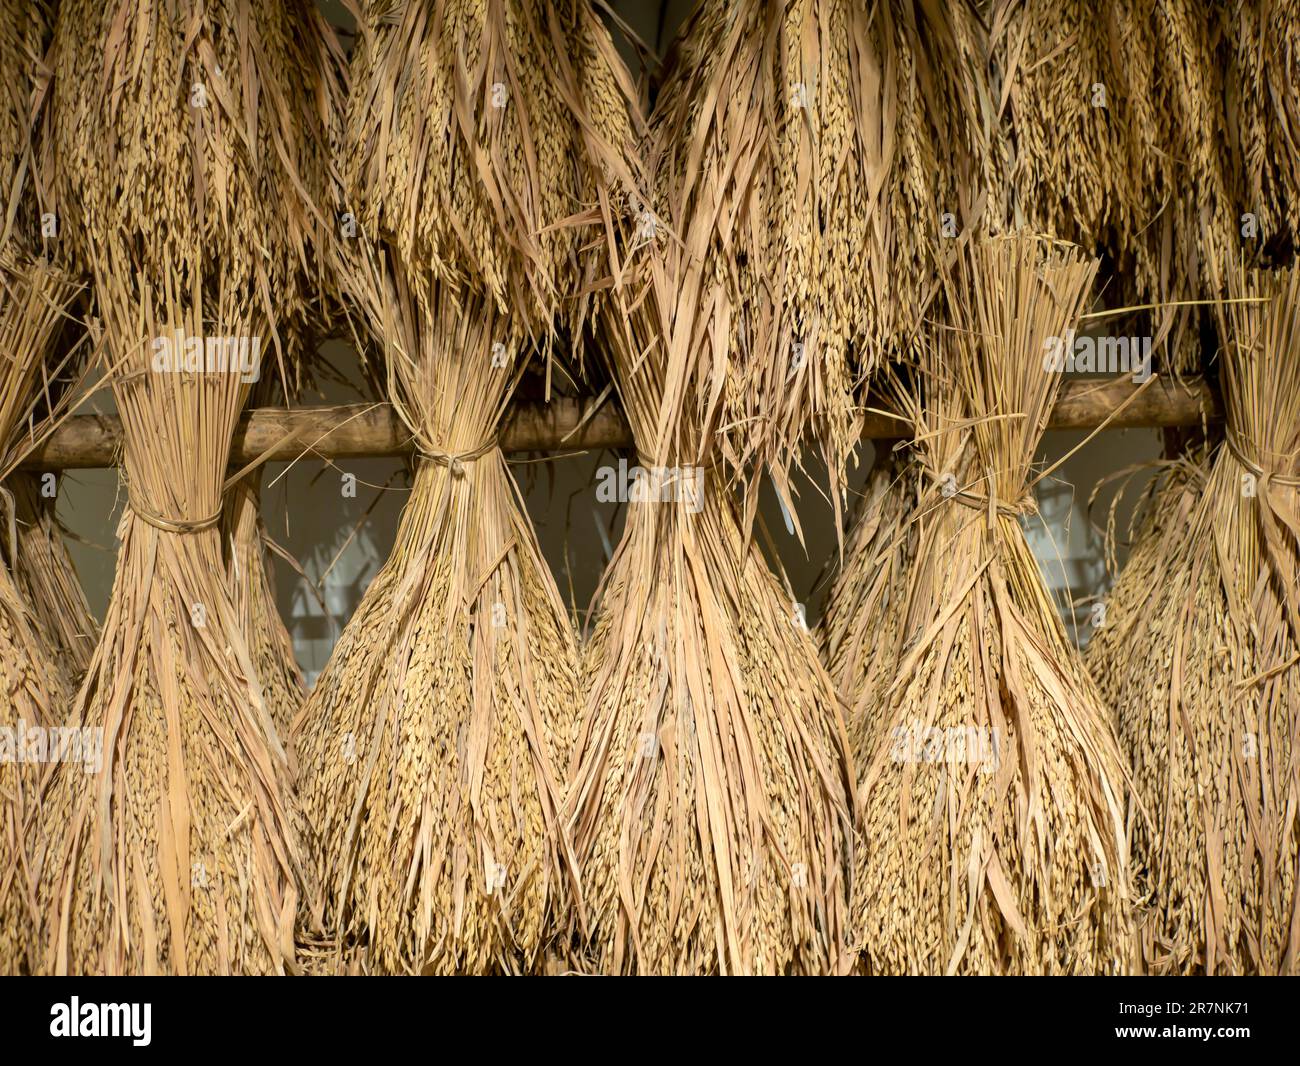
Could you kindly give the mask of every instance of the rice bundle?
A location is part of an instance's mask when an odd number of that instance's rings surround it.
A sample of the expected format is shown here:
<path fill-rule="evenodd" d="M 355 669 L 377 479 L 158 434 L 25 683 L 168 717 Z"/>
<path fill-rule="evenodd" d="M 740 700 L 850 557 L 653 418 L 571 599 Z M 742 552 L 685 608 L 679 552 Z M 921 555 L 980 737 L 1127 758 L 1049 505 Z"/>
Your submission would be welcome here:
<path fill-rule="evenodd" d="M 82 727 L 103 730 L 103 771 L 60 766 L 46 802 L 58 834 L 48 844 L 41 872 L 42 907 L 48 919 L 43 966 L 57 972 L 279 973 L 294 969 L 294 931 L 305 889 L 289 792 L 289 769 L 226 580 L 219 526 L 230 441 L 253 380 L 272 358 L 287 375 L 298 326 L 310 320 L 328 282 L 329 223 L 319 205 L 328 203 L 331 40 L 308 3 L 176 0 L 163 4 L 70 0 L 61 7 L 56 30 L 53 132 L 65 236 L 92 274 L 112 362 L 109 377 L 123 422 L 129 505 L 119 529 L 121 549 L 108 615 L 75 710 Z"/>
<path fill-rule="evenodd" d="M 992 112 L 983 76 L 986 42 L 974 4 L 963 2 L 938 6 L 897 0 L 871 5 L 852 0 L 704 0 L 684 27 L 666 73 L 654 123 L 664 134 L 663 177 L 683 215 L 712 222 L 701 306 L 727 344 L 722 351 L 731 366 L 705 367 L 701 376 L 714 384 L 697 398 L 703 417 L 717 419 L 723 456 L 735 470 L 769 468 L 783 495 L 805 431 L 814 430 L 834 478 L 842 469 L 861 431 L 853 396 L 856 385 L 898 345 L 912 344 L 934 290 L 935 248 L 982 217 L 987 191 L 999 188 L 1000 149 L 987 138 Z"/>
<path fill-rule="evenodd" d="M 637 447 L 637 468 L 624 535 L 594 600 L 595 622 L 584 657 L 585 714 L 573 757 L 567 811 L 581 870 L 584 910 L 576 923 L 578 964 L 610 973 L 829 973 L 845 967 L 846 909 L 852 846 L 852 778 L 837 700 L 797 609 L 742 528 L 717 451 L 699 421 L 700 398 L 727 366 L 728 330 L 715 331 L 710 311 L 714 211 L 673 196 L 661 170 L 657 204 L 668 228 L 634 263 L 631 279 L 613 294 L 617 309 L 601 318 L 601 340 Z M 667 120 L 657 128 L 652 150 L 678 131 Z"/>
<path fill-rule="evenodd" d="M 991 34 L 1013 158 L 1011 183 L 1017 220 L 1041 231 L 1055 233 L 1105 257 L 1117 299 L 1137 303 L 1200 299 L 1210 287 L 1212 265 L 1242 249 L 1239 214 L 1250 209 L 1233 183 L 1223 104 L 1222 23 L 1221 12 L 1187 0 L 1110 0 L 1102 4 L 1048 0 L 999 0 L 990 10 Z M 1161 336 L 1171 332 L 1172 364 L 1184 370 L 1200 365 L 1193 319 L 1162 307 L 1154 316 Z"/>
<path fill-rule="evenodd" d="M 1019 521 L 1034 512 L 1030 471 L 1061 377 L 1043 368 L 1044 343 L 1076 325 L 1097 266 L 1071 246 L 1021 235 L 974 243 L 962 252 L 944 287 L 953 320 L 918 357 L 919 397 L 895 382 L 900 411 L 914 423 L 913 462 L 896 477 L 879 468 L 851 557 L 828 602 L 826 625 L 832 672 L 849 706 L 861 747 L 859 789 L 865 843 L 855 872 L 853 916 L 857 943 L 870 973 L 1093 973 L 1123 971 L 1129 966 L 1131 924 L 1125 835 L 1126 771 L 1101 699 L 1068 641 Z"/>
<path fill-rule="evenodd" d="M 40 109 L 42 62 L 51 26 L 51 6 L 43 2 L 6 2 L 0 5 L 0 172 L 0 973 L 8 974 L 31 969 L 29 949 L 36 922 L 28 822 L 38 811 L 40 769 L 32 765 L 49 757 L 43 727 L 62 724 L 68 709 L 69 688 L 77 681 L 75 662 L 60 654 L 58 629 L 51 628 L 47 606 L 30 583 L 56 573 L 24 550 L 31 495 L 26 479 L 12 472 L 64 407 L 70 371 L 81 359 L 75 346 L 60 353 L 55 346 L 65 331 L 67 309 L 80 289 L 72 278 L 34 256 L 37 211 L 30 180 L 35 164 L 34 134 Z"/>
<path fill-rule="evenodd" d="M 573 222 L 602 223 L 602 215 L 633 196 L 636 182 L 625 152 L 632 139 L 632 87 L 609 35 L 586 0 L 501 0 L 491 3 L 440 3 L 429 0 L 367 0 L 361 5 L 360 34 L 353 60 L 346 170 L 353 210 L 365 233 L 382 236 L 400 262 L 435 280 L 486 292 L 534 337 L 549 332 L 558 313 L 571 325 L 574 343 L 590 304 L 582 289 L 608 265 L 579 241 Z M 596 247 L 604 237 L 597 229 L 591 239 Z"/>
<path fill-rule="evenodd" d="M 1241 192 L 1241 210 L 1257 215 L 1261 242 L 1274 263 L 1293 263 L 1300 237 L 1300 95 L 1295 90 L 1300 80 L 1300 5 L 1294 0 L 1250 0 L 1230 7 L 1224 37 L 1230 52 L 1224 77 L 1228 103 L 1228 129 L 1233 133 L 1233 159 L 1237 163 L 1236 186 Z"/>
<path fill-rule="evenodd" d="M 565 870 L 557 819 L 577 692 L 575 637 L 494 434 L 518 376 L 514 365 L 494 366 L 492 346 L 512 329 L 486 296 L 468 303 L 436 286 L 423 304 L 396 270 L 375 295 L 378 333 L 386 339 L 390 394 L 414 436 L 421 456 L 391 557 L 369 587 L 317 682 L 298 727 L 304 800 L 311 819 L 329 926 L 350 946 L 362 945 L 361 965 L 378 972 L 517 972 L 536 965 Z"/>
<path fill-rule="evenodd" d="M 28 184 L 36 164 L 32 135 L 39 106 L 39 84 L 43 74 L 42 62 L 53 22 L 53 4 L 45 0 L 3 0 L 0 4 L 0 68 L 5 74 L 0 90 L 0 248 L 17 235 L 28 245 L 35 235 L 34 224 L 36 215 Z"/>
<path fill-rule="evenodd" d="M 1146 815 L 1133 819 L 1133 864 L 1148 902 L 1140 930 L 1143 960 L 1151 972 L 1229 974 L 1294 972 L 1300 944 L 1296 897 L 1297 846 L 1300 841 L 1300 781 L 1296 758 L 1298 651 L 1296 494 L 1300 457 L 1300 270 L 1272 274 L 1249 272 L 1230 278 L 1231 302 L 1219 306 L 1220 372 L 1227 421 L 1224 440 L 1215 449 L 1166 473 L 1144 535 L 1109 597 L 1105 624 L 1093 637 L 1086 655 L 1100 687 L 1117 709 L 1120 737 L 1133 762 L 1137 792 Z"/>
<path fill-rule="evenodd" d="M 374 3 L 364 9 L 354 67 L 348 180 L 365 234 L 351 287 L 370 332 L 382 349 L 385 384 L 418 449 L 414 483 L 390 560 L 369 587 L 314 689 L 295 730 L 328 932 L 338 942 L 330 965 L 389 973 L 522 972 L 538 968 L 573 878 L 561 813 L 565 767 L 579 698 L 576 637 L 495 436 L 527 359 L 529 339 L 549 335 L 558 313 L 575 329 L 590 309 L 579 291 L 601 271 L 618 271 L 600 255 L 606 235 L 587 226 L 620 209 L 633 177 L 622 153 L 632 136 L 629 86 L 604 29 L 586 4 L 513 0 L 494 4 Z"/>
<path fill-rule="evenodd" d="M 0 974 L 30 968 L 28 949 L 34 928 L 29 819 L 36 814 L 41 772 L 32 762 L 44 762 L 49 752 L 42 734 L 27 731 L 62 725 L 67 717 L 70 693 L 78 678 L 73 664 L 59 654 L 59 641 L 24 580 L 32 575 L 17 538 L 21 514 L 13 481 L 7 477 L 63 407 L 58 398 L 65 372 L 76 355 L 73 350 L 60 362 L 51 352 L 66 323 L 66 309 L 80 287 L 62 271 L 6 249 L 0 250 L 0 537 L 4 538 L 0 554 Z"/>

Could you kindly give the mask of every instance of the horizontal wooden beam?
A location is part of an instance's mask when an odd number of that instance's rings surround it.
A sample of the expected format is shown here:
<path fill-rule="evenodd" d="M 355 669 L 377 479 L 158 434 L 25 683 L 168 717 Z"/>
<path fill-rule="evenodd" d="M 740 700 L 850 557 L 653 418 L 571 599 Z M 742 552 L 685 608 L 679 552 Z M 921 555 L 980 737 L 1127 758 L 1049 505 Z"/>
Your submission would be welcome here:
<path fill-rule="evenodd" d="M 360 404 L 356 405 L 255 409 L 243 416 L 234 439 L 231 464 L 239 467 L 264 455 L 273 460 L 291 460 L 299 457 L 337 459 L 398 455 L 411 452 L 410 436 L 390 404 Z M 1192 426 L 1222 418 L 1218 394 L 1199 378 L 1180 383 L 1155 380 L 1135 397 L 1136 386 L 1127 378 L 1067 382 L 1062 388 L 1048 428 L 1076 430 L 1095 428 L 1114 414 L 1108 428 L 1166 428 Z M 608 401 L 592 413 L 590 400 L 558 399 L 548 403 L 517 404 L 502 432 L 503 446 L 507 452 L 558 452 L 631 447 L 631 433 L 617 405 Z M 111 415 L 79 415 L 68 419 L 22 463 L 24 469 L 51 470 L 109 467 L 117 464 L 121 443 L 121 420 Z M 906 435 L 907 425 L 888 416 L 872 414 L 866 418 L 863 438 L 893 438 Z"/>

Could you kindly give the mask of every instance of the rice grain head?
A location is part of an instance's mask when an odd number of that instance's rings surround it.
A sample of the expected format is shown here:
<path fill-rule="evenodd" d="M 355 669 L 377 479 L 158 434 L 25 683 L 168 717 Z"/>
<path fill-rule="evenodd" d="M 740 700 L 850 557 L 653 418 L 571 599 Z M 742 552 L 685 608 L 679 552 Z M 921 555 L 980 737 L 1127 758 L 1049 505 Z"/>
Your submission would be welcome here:
<path fill-rule="evenodd" d="M 362 5 L 349 111 L 349 144 L 344 166 L 353 209 L 367 237 L 386 240 L 403 263 L 446 285 L 486 291 L 534 339 L 549 335 L 558 318 L 567 323 L 575 345 L 591 301 L 579 295 L 587 284 L 619 266 L 599 252 L 604 236 L 572 222 L 600 223 L 604 213 L 625 210 L 638 184 L 628 152 L 636 137 L 635 91 L 606 31 L 587 0 L 507 0 L 437 3 L 426 0 L 370 0 Z"/>
<path fill-rule="evenodd" d="M 1251 246 L 1240 238 L 1241 214 L 1251 210 L 1232 178 L 1233 150 L 1227 131 L 1223 53 L 1227 5 L 1201 5 L 1188 0 L 1111 0 L 1101 3 L 998 0 L 989 9 L 995 80 L 1000 83 L 1001 113 L 1011 147 L 1011 195 L 1014 221 L 1074 242 L 1107 259 L 1107 291 L 1120 306 L 1205 298 L 1212 280 L 1212 264 Z M 1150 315 L 1156 338 L 1169 344 L 1169 365 L 1180 372 L 1200 369 L 1196 314 L 1162 305 Z"/>

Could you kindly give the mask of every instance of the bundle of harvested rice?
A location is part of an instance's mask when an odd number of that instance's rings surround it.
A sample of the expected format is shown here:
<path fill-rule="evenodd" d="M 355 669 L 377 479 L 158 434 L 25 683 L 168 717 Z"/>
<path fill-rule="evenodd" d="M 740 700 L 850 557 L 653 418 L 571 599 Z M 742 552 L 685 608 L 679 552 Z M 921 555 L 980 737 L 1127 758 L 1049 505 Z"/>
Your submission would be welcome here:
<path fill-rule="evenodd" d="M 3 0 L 0 4 L 0 70 L 5 74 L 0 88 L 0 248 L 17 234 L 28 244 L 34 236 L 35 206 L 29 195 L 29 180 L 36 165 L 32 136 L 42 94 L 43 60 L 53 23 L 53 3 L 48 0 Z"/>
<path fill-rule="evenodd" d="M 1223 37 L 1230 52 L 1224 77 L 1228 103 L 1228 125 L 1233 137 L 1233 158 L 1238 168 L 1234 185 L 1241 197 L 1241 210 L 1257 217 L 1260 241 L 1274 263 L 1293 263 L 1300 239 L 1300 95 L 1295 90 L 1300 81 L 1300 5 L 1294 0 L 1251 0 L 1227 7 L 1229 16 Z"/>
<path fill-rule="evenodd" d="M 401 263 L 451 285 L 485 289 L 531 336 L 546 334 L 561 310 L 578 342 L 578 327 L 589 308 L 583 287 L 607 268 L 601 257 L 579 253 L 578 231 L 563 222 L 581 219 L 595 223 L 634 194 L 637 183 L 624 151 L 634 137 L 629 103 L 635 93 L 609 36 L 587 0 L 502 0 L 492 3 L 454 4 L 420 0 L 363 0 L 353 64 L 346 182 L 353 195 L 352 209 L 367 233 L 384 237 Z"/>
<path fill-rule="evenodd" d="M 1296 760 L 1297 707 L 1300 703 L 1297 501 L 1300 464 L 1300 269 L 1282 272 L 1237 274 L 1230 282 L 1231 301 L 1216 310 L 1224 344 L 1218 357 L 1227 419 L 1224 440 L 1191 466 L 1184 464 L 1167 475 L 1143 539 L 1108 598 L 1105 623 L 1094 636 L 1086 654 L 1096 679 L 1118 712 L 1120 737 L 1133 762 L 1136 785 L 1145 815 L 1133 819 L 1133 864 L 1149 900 L 1139 932 L 1144 963 L 1154 973 L 1293 973 L 1300 957 L 1300 927 L 1296 899 L 1297 848 L 1300 843 L 1300 774 Z"/>
<path fill-rule="evenodd" d="M 151 339 L 178 328 L 200 337 L 215 328 L 266 329 L 230 304 L 207 309 L 196 293 L 161 292 L 157 302 L 125 307 L 102 298 L 109 349 L 119 355 L 110 377 L 123 422 L 128 505 L 118 531 L 122 547 L 103 631 L 76 703 L 76 721 L 102 731 L 102 767 L 60 766 L 45 799 L 51 839 L 41 873 L 41 907 L 48 920 L 43 965 L 48 971 L 88 973 L 274 973 L 292 969 L 294 924 L 301 893 L 295 828 L 286 807 L 289 773 L 225 580 L 218 526 L 229 445 L 249 386 L 234 373 L 154 369 Z"/>
<path fill-rule="evenodd" d="M 29 946 L 36 926 L 30 845 L 31 818 L 38 813 L 39 784 L 49 752 L 41 728 L 63 725 L 68 715 L 70 693 L 78 678 L 73 664 L 60 655 L 58 632 L 47 627 L 48 616 L 37 608 L 25 581 L 28 559 L 21 553 L 18 529 L 22 519 L 10 474 L 64 407 L 63 379 L 77 359 L 76 349 L 66 349 L 61 361 L 52 352 L 67 322 L 66 310 L 80 287 L 62 271 L 5 249 L 0 251 L 0 538 L 4 538 L 0 554 L 0 974 L 30 968 Z"/>
<path fill-rule="evenodd" d="M 698 304 L 707 299 L 714 217 L 708 213 L 672 218 L 675 236 L 664 235 L 634 263 L 633 281 L 615 293 L 616 311 L 601 317 L 601 340 L 638 449 L 624 536 L 596 595 L 594 628 L 585 655 L 586 709 L 574 755 L 567 813 L 581 867 L 584 912 L 576 923 L 580 964 L 615 973 L 827 973 L 845 966 L 846 910 L 852 843 L 852 776 L 837 701 L 793 598 L 782 590 L 752 539 L 744 536 L 715 450 L 704 445 L 698 398 L 725 364 L 726 331 L 715 334 Z"/>
<path fill-rule="evenodd" d="M 1128 969 L 1132 935 L 1125 835 L 1127 774 L 1103 704 L 1066 636 L 1019 521 L 1034 511 L 1030 471 L 1061 377 L 1044 369 L 1045 343 L 1075 326 L 1097 266 L 1072 247 L 1026 235 L 976 242 L 961 252 L 944 285 L 952 321 L 918 357 L 918 396 L 901 384 L 894 389 L 901 412 L 915 425 L 914 460 L 898 482 L 879 486 L 860 520 L 868 523 L 828 603 L 826 624 L 833 671 L 861 736 L 859 789 L 865 843 L 854 881 L 854 931 L 869 973 L 1100 973 Z"/>
<path fill-rule="evenodd" d="M 415 479 L 390 559 L 370 585 L 317 682 L 296 729 L 306 806 L 326 905 L 327 931 L 339 937 L 343 956 L 375 972 L 519 972 L 535 967 L 567 871 L 558 819 L 564 766 L 577 699 L 577 651 L 571 626 L 495 436 L 523 362 L 494 358 L 494 346 L 520 339 L 489 297 L 463 298 L 436 284 L 420 297 L 396 267 L 380 278 L 368 314 L 386 345 L 389 392 L 419 448 Z"/>
<path fill-rule="evenodd" d="M 103 730 L 103 768 L 96 776 L 61 767 L 50 787 L 53 832 L 41 868 L 42 906 L 48 920 L 43 965 L 50 970 L 87 972 L 266 973 L 293 970 L 294 934 L 303 887 L 286 762 L 225 576 L 219 525 L 230 440 L 252 383 L 271 362 L 291 381 L 297 339 L 331 288 L 330 152 L 339 50 L 318 14 L 308 3 L 176 0 L 165 4 L 71 0 L 61 6 L 56 31 L 53 131 L 64 236 L 91 272 L 112 363 L 109 376 L 124 424 L 129 505 L 120 528 L 121 554 L 105 625 L 76 706 L 82 727 Z"/>
<path fill-rule="evenodd" d="M 719 352 L 732 365 L 703 368 L 712 385 L 697 398 L 706 422 L 716 421 L 724 458 L 735 469 L 770 469 L 783 496 L 805 432 L 813 429 L 835 479 L 859 438 L 854 388 L 895 346 L 912 344 L 934 290 L 934 248 L 980 220 L 988 191 L 1000 189 L 1001 150 L 988 137 L 994 106 L 986 97 L 984 32 L 973 3 L 932 5 L 900 0 L 868 5 L 854 0 L 704 0 L 684 27 L 668 66 L 653 120 L 664 154 L 659 166 L 660 194 L 673 206 L 669 229 L 688 217 L 711 227 L 700 312 L 727 343 Z"/>
<path fill-rule="evenodd" d="M 584 0 L 454 5 L 419 1 L 366 5 L 354 64 L 349 156 L 350 205 L 366 230 L 351 284 L 370 332 L 382 351 L 386 385 L 419 450 L 414 483 L 392 556 L 369 588 L 317 683 L 295 731 L 329 935 L 338 939 L 332 964 L 384 972 L 522 972 L 538 967 L 573 875 L 560 817 L 564 773 L 578 701 L 576 638 L 495 436 L 526 362 L 529 341 L 550 333 L 558 312 L 575 330 L 589 311 L 582 287 L 619 267 L 604 257 L 606 225 L 631 188 L 632 88 L 605 30 Z"/>
<path fill-rule="evenodd" d="M 290 386 L 297 382 L 297 341 L 311 330 L 336 286 L 332 208 L 340 198 L 330 156 L 338 136 L 344 60 L 332 31 L 309 0 L 170 0 L 162 4 L 133 0 L 62 0 L 56 28 L 52 125 L 62 237 L 78 265 L 100 276 L 99 297 L 108 286 L 129 295 L 136 276 L 159 289 L 164 278 L 181 278 L 186 294 L 197 284 L 216 307 L 224 307 L 223 294 L 238 293 L 264 317 L 270 333 L 260 338 L 260 362 L 251 373 L 273 366 Z M 106 249 L 131 267 L 129 277 L 108 279 L 102 271 Z"/>
<path fill-rule="evenodd" d="M 1223 107 L 1222 8 L 1215 4 L 1208 13 L 1192 0 L 1060 4 L 1054 0 L 998 0 L 989 11 L 995 65 L 1012 152 L 1011 183 L 1016 220 L 1078 243 L 1108 261 L 1107 287 L 1117 300 L 1137 304 L 1202 298 L 1211 283 L 1211 266 L 1243 248 L 1240 214 L 1252 210 L 1231 180 L 1231 156 Z M 1166 306 L 1154 314 L 1160 336 L 1170 335 L 1174 365 L 1185 370 L 1200 366 L 1194 318 Z"/>

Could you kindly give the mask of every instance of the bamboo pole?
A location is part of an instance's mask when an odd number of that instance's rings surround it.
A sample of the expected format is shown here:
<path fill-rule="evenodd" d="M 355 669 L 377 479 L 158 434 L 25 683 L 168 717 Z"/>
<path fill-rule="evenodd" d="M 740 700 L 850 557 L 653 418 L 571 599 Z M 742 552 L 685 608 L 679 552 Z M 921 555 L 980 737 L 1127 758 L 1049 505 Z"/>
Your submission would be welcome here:
<path fill-rule="evenodd" d="M 412 448 L 409 434 L 389 404 L 351 405 L 253 409 L 244 415 L 236 432 L 231 461 L 236 467 L 263 456 L 275 461 L 298 458 L 341 459 L 409 454 Z M 1092 430 L 1114 414 L 1107 428 L 1168 428 L 1191 427 L 1223 418 L 1218 390 L 1200 379 L 1153 382 L 1133 399 L 1137 386 L 1128 378 L 1113 380 L 1072 381 L 1064 385 L 1052 413 L 1049 430 Z M 560 452 L 631 447 L 631 436 L 622 413 L 611 400 L 588 415 L 591 401 L 565 398 L 546 403 L 520 403 L 504 426 L 502 445 L 506 452 Z M 117 416 L 92 414 L 69 417 L 21 466 L 34 470 L 87 469 L 117 465 L 122 426 Z M 872 413 L 865 420 L 863 439 L 885 439 L 900 436 L 900 423 L 886 415 Z"/>

